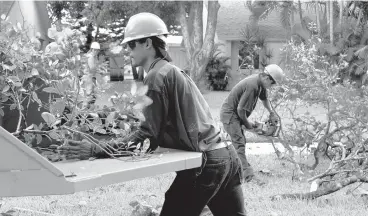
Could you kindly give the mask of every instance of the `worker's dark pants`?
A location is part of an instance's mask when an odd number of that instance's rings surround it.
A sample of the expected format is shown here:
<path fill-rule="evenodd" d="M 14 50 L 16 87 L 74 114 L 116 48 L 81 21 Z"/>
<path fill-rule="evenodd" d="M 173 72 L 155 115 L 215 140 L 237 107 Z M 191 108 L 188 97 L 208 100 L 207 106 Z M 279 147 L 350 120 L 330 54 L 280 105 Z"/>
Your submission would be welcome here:
<path fill-rule="evenodd" d="M 237 152 L 242 164 L 243 172 L 243 179 L 248 179 L 252 177 L 254 175 L 253 170 L 251 166 L 247 160 L 246 157 L 245 151 L 246 139 L 242 130 L 242 126 L 241 119 L 235 114 L 234 113 L 229 122 L 230 123 L 223 123 L 224 130 L 228 133 Z"/>
<path fill-rule="evenodd" d="M 212 212 L 214 216 L 246 216 L 243 193 L 241 185 L 241 165 L 236 152 L 233 146 L 229 145 L 228 147 L 210 151 L 203 154 L 203 163 L 202 167 L 178 172 L 176 177 L 165 195 L 165 201 L 160 216 L 199 216 L 206 205 L 207 205 Z"/>

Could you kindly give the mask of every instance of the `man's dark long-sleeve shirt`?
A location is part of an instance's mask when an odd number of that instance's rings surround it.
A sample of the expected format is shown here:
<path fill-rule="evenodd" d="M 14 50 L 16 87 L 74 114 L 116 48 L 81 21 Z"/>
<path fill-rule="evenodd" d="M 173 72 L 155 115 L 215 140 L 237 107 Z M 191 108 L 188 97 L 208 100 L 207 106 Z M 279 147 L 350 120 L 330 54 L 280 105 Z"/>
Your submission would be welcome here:
<path fill-rule="evenodd" d="M 267 92 L 265 88 L 263 88 L 259 79 L 259 74 L 255 74 L 249 76 L 242 80 L 232 89 L 227 97 L 223 103 L 221 108 L 220 119 L 222 123 L 228 124 L 231 118 L 234 114 L 238 115 L 246 113 L 248 117 L 255 108 L 258 98 L 262 100 L 267 100 Z M 244 115 L 240 118 L 243 119 Z"/>
<path fill-rule="evenodd" d="M 138 142 L 148 138 L 158 146 L 191 151 L 204 151 L 209 144 L 220 142 L 220 129 L 216 127 L 208 105 L 201 93 L 189 76 L 175 66 L 161 59 L 148 73 L 143 83 L 148 86 L 147 96 L 153 100 L 152 104 L 144 108 L 143 113 L 146 119 L 141 124 L 138 130 L 129 137 L 129 141 Z"/>

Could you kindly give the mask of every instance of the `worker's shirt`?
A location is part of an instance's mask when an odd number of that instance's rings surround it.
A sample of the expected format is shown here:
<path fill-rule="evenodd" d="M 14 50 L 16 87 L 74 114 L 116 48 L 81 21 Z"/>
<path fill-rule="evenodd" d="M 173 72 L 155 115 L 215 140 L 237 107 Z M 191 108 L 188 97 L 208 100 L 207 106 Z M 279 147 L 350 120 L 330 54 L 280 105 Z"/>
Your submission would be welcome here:
<path fill-rule="evenodd" d="M 135 142 L 149 138 L 151 142 L 155 142 L 160 146 L 170 148 L 192 151 L 204 151 L 200 146 L 208 146 L 209 144 L 216 143 L 221 141 L 220 131 L 211 115 L 209 107 L 203 96 L 190 77 L 178 68 L 164 60 L 160 60 L 148 73 L 144 80 L 144 84 L 148 86 L 147 96 L 153 100 L 152 104 L 144 108 L 143 113 L 146 119 L 141 124 L 138 130 L 130 136 L 129 140 Z"/>
<path fill-rule="evenodd" d="M 220 119 L 222 123 L 228 124 L 231 118 L 234 114 L 238 115 L 238 113 L 246 113 L 248 118 L 251 114 L 255 107 L 258 99 L 265 100 L 267 99 L 267 93 L 266 89 L 262 87 L 261 82 L 259 78 L 259 74 L 256 74 L 249 76 L 244 79 L 237 84 L 230 92 L 228 96 L 223 103 L 221 108 Z"/>
<path fill-rule="evenodd" d="M 89 73 L 93 76 L 91 77 L 96 77 L 96 75 L 98 67 L 99 61 L 97 57 L 92 53 L 90 53 L 86 56 L 88 56 L 87 60 Z"/>

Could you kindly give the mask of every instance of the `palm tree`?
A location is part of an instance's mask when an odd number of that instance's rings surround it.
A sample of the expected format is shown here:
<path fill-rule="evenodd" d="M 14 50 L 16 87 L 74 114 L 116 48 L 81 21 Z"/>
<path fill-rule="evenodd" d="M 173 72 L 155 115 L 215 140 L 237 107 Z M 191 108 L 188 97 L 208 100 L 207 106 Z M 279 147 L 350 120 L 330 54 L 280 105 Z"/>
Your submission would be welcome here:
<path fill-rule="evenodd" d="M 246 1 L 245 5 L 252 13 L 250 20 L 253 20 L 254 25 L 260 20 L 266 19 L 273 11 L 279 11 L 280 22 L 283 27 L 291 33 L 294 25 L 294 14 L 299 11 L 301 25 L 305 28 L 304 22 L 302 16 L 302 9 L 301 5 L 303 4 L 299 0 L 299 7 L 297 10 L 296 4 L 292 1 L 255 1 L 256 2 Z"/>

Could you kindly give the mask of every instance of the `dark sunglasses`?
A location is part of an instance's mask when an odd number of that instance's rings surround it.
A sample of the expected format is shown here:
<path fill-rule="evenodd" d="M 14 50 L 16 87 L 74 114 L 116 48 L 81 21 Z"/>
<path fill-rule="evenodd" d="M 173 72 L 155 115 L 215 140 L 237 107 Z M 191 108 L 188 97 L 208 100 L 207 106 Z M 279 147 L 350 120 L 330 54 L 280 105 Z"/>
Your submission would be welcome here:
<path fill-rule="evenodd" d="M 273 82 L 270 84 L 276 84 L 276 83 L 272 76 L 268 75 L 268 78 Z"/>
<path fill-rule="evenodd" d="M 129 48 L 132 50 L 136 47 L 136 40 L 131 41 L 127 42 Z"/>

